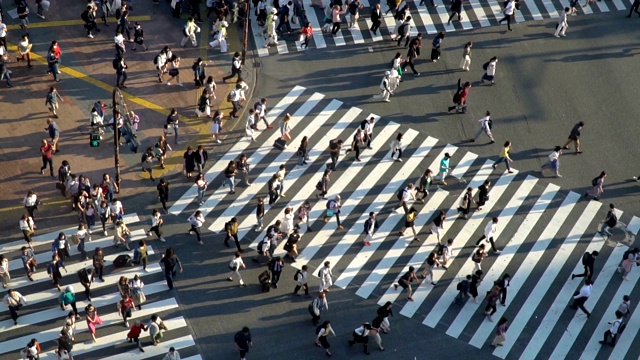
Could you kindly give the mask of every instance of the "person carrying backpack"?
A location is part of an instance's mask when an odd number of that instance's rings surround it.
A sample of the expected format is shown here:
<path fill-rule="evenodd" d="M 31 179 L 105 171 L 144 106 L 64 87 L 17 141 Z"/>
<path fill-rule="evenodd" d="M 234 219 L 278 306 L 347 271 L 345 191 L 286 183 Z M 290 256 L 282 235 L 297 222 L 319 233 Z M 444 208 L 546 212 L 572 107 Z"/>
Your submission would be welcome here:
<path fill-rule="evenodd" d="M 294 289 L 293 294 L 296 296 L 300 296 L 299 292 L 300 288 L 304 290 L 305 296 L 309 296 L 308 277 L 308 265 L 303 265 L 301 269 L 297 271 L 294 275 L 294 281 L 296 282 L 296 286 Z"/>
<path fill-rule="evenodd" d="M 610 229 L 614 228 L 617 224 L 618 220 L 616 213 L 615 207 L 613 203 L 609 203 L 609 210 L 605 218 L 601 223 L 601 228 L 599 234 L 606 238 L 605 240 L 612 236 Z"/>
<path fill-rule="evenodd" d="M 326 205 L 327 210 L 326 215 L 324 218 L 324 222 L 327 223 L 331 217 L 335 215 L 337 222 L 338 229 L 344 229 L 344 226 L 341 225 L 339 214 L 340 214 L 340 208 L 342 207 L 341 203 L 341 199 L 340 195 L 336 195 L 336 196 L 333 200 L 329 200 Z"/>
<path fill-rule="evenodd" d="M 591 281 L 594 271 L 594 266 L 596 258 L 600 253 L 597 251 L 592 251 L 591 253 L 587 252 L 584 253 L 582 259 L 582 264 L 584 268 L 584 273 L 580 274 L 572 274 L 571 277 L 572 280 L 578 277 L 585 277 Z"/>
<path fill-rule="evenodd" d="M 465 304 L 464 299 L 468 298 L 472 276 L 471 275 L 467 275 L 465 279 L 460 281 L 457 285 L 456 289 L 458 290 L 458 293 L 454 299 L 454 304 L 463 305 Z"/>
<path fill-rule="evenodd" d="M 624 314 L 617 310 L 615 311 L 616 319 L 607 323 L 612 326 L 604 333 L 604 339 L 601 341 L 599 341 L 600 344 L 605 345 L 609 343 L 609 338 L 611 337 L 610 345 L 615 346 L 618 335 L 622 333 L 622 332 L 626 326 L 623 326 L 624 322 Z"/>
<path fill-rule="evenodd" d="M 448 112 L 455 110 L 459 113 L 467 113 L 467 108 L 466 104 L 468 95 L 471 87 L 473 87 L 471 83 L 467 81 L 462 86 L 461 79 L 459 79 L 457 85 L 457 90 L 453 97 L 453 101 L 455 105 L 448 107 Z"/>
<path fill-rule="evenodd" d="M 586 199 L 590 196 L 594 198 L 592 199 L 598 201 L 600 196 L 604 191 L 603 192 L 603 187 L 604 181 L 607 175 L 608 174 L 604 171 L 603 170 L 600 174 L 591 181 L 592 189 L 587 191 L 584 196 Z"/>

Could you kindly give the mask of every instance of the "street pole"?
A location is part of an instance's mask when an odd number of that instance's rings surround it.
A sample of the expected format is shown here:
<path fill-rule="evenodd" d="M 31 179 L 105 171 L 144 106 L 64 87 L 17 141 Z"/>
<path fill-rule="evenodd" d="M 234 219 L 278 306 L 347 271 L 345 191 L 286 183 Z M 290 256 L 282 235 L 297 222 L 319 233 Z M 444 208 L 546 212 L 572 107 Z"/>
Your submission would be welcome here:
<path fill-rule="evenodd" d="M 116 97 L 117 88 L 114 88 L 112 96 L 113 114 L 113 122 L 114 144 L 114 159 L 116 175 L 115 176 L 115 181 L 119 187 L 121 179 L 120 175 L 119 158 L 119 151 L 118 128 L 118 119 L 117 115 L 118 113 L 118 109 Z"/>

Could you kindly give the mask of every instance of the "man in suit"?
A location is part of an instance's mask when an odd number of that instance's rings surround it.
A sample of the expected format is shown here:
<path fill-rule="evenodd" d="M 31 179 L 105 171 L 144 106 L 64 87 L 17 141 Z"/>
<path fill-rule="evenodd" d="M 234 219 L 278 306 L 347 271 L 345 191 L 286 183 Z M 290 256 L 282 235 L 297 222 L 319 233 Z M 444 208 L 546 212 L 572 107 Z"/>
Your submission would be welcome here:
<path fill-rule="evenodd" d="M 382 16 L 381 12 L 381 8 L 380 4 L 376 4 L 375 8 L 372 11 L 371 15 L 371 19 L 372 25 L 370 29 L 373 33 L 375 35 L 377 35 L 377 32 L 380 27 L 381 23 Z"/>

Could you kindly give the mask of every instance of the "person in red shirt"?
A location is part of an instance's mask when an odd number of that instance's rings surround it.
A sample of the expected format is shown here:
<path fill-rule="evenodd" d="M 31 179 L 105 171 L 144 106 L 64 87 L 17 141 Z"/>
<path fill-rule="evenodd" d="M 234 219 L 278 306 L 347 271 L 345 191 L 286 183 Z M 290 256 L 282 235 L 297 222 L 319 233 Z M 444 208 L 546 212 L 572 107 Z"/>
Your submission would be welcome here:
<path fill-rule="evenodd" d="M 145 352 L 139 340 L 142 331 L 146 331 L 149 329 L 143 325 L 140 321 L 135 321 L 135 322 L 131 327 L 129 332 L 127 335 L 127 341 L 136 343 L 141 352 Z"/>
<path fill-rule="evenodd" d="M 125 293 L 122 299 L 118 304 L 118 309 L 120 314 L 123 318 L 125 325 L 125 326 L 129 327 L 129 324 L 127 320 L 128 318 L 132 317 L 132 312 L 134 309 L 134 302 L 133 300 L 128 293 Z"/>
<path fill-rule="evenodd" d="M 313 35 L 313 29 L 309 21 L 302 29 L 301 32 L 301 41 L 303 46 L 304 44 L 304 49 L 306 50 L 308 49 L 308 45 Z"/>
<path fill-rule="evenodd" d="M 448 107 L 448 113 L 455 109 L 457 112 L 466 113 L 466 102 L 471 86 L 472 86 L 470 82 L 465 82 L 463 86 L 461 86 L 461 81 L 459 78 L 458 83 L 458 89 L 456 93 L 453 98 L 454 106 Z"/>
<path fill-rule="evenodd" d="M 54 178 L 53 159 L 53 148 L 54 150 L 53 144 L 49 142 L 45 139 L 43 139 L 42 144 L 40 148 L 42 159 L 42 166 L 40 171 L 44 176 L 44 171 L 47 167 L 47 163 L 50 171 L 50 176 Z"/>

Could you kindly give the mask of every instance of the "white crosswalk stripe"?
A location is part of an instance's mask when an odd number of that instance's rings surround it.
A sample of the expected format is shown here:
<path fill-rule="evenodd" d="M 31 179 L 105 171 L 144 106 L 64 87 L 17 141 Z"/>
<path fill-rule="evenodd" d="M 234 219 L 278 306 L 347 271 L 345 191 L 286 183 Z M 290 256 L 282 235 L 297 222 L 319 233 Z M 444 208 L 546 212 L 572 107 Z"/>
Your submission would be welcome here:
<path fill-rule="evenodd" d="M 499 26 L 498 22 L 503 16 L 502 9 L 503 1 L 487 0 L 469 0 L 463 2 L 462 20 L 458 21 L 457 16 L 447 25 L 450 14 L 448 1 L 434 0 L 438 7 L 434 8 L 430 6 L 430 0 L 421 5 L 419 0 L 405 2 L 409 7 L 409 14 L 412 18 L 412 28 L 411 37 L 419 32 L 424 34 L 425 41 L 431 41 L 427 35 L 433 35 L 440 31 L 451 32 L 459 30 L 468 30 L 478 27 Z M 370 15 L 371 8 L 368 1 L 361 1 L 364 8 L 361 12 L 360 18 L 356 26 L 347 29 L 348 15 L 342 23 L 342 28 L 335 36 L 330 33 L 322 33 L 321 28 L 324 23 L 324 11 L 311 7 L 311 0 L 304 0 L 303 4 L 313 28 L 313 41 L 309 44 L 311 49 L 323 49 L 329 47 L 350 45 L 375 42 L 389 39 L 389 34 L 393 33 L 396 23 L 391 13 L 383 17 L 380 32 L 375 36 L 368 30 L 371 26 Z M 554 21 L 568 4 L 568 1 L 558 0 L 522 0 L 521 9 L 515 12 L 515 19 L 511 24 L 529 21 Z M 268 48 L 264 47 L 265 41 L 262 35 L 263 29 L 259 27 L 252 10 L 251 15 L 252 20 L 251 24 L 254 37 L 254 45 L 257 50 L 259 57 L 301 51 L 302 49 L 298 40 L 299 30 L 294 30 L 292 34 L 279 35 L 279 45 Z M 584 15 L 625 10 L 630 8 L 632 0 L 614 0 L 591 3 L 585 7 L 577 6 Z M 383 3 L 382 9 L 383 15 L 387 8 Z"/>

